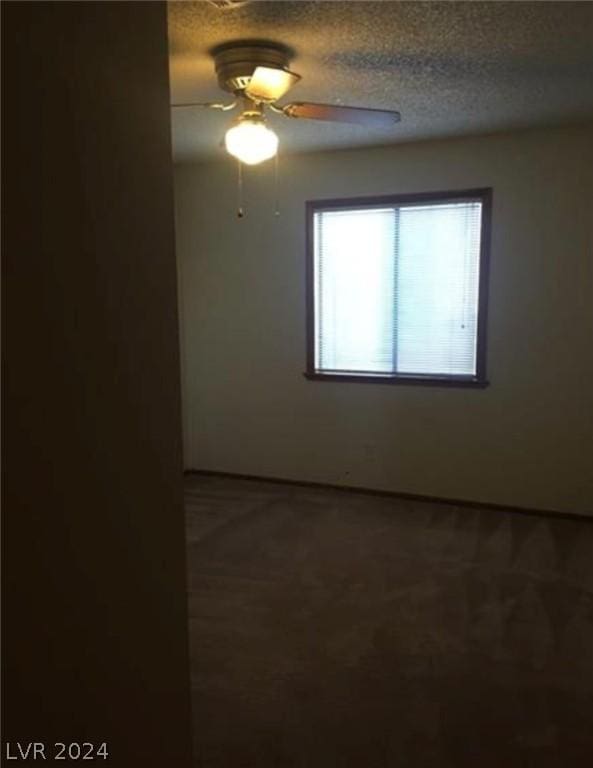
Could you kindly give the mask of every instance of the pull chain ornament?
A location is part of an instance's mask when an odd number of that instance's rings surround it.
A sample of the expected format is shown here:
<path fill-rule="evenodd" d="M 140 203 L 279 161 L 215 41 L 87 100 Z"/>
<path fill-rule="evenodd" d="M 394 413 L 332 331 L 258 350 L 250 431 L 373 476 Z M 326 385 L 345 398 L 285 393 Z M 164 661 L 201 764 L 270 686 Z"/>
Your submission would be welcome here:
<path fill-rule="evenodd" d="M 238 181 L 237 196 L 238 194 L 237 203 L 237 218 L 243 218 L 245 214 L 243 207 L 243 179 L 242 164 L 240 160 L 238 160 Z"/>
<path fill-rule="evenodd" d="M 274 183 L 274 187 L 275 207 L 274 214 L 276 217 L 280 217 L 279 194 L 279 157 L 278 152 L 275 156 L 275 167 L 274 172 L 275 176 Z"/>

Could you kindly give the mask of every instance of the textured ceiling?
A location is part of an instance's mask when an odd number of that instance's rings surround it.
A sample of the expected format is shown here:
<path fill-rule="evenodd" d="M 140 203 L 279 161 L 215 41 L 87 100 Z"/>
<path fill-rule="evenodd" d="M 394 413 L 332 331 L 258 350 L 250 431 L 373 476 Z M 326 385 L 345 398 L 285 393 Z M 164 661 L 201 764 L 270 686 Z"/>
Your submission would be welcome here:
<path fill-rule="evenodd" d="M 219 91 L 209 50 L 219 43 L 248 38 L 283 42 L 296 52 L 290 67 L 304 78 L 285 100 L 305 100 L 400 110 L 403 122 L 388 131 L 270 116 L 270 120 L 280 137 L 282 151 L 300 151 L 379 144 L 429 137 L 458 135 L 534 125 L 551 125 L 593 117 L 593 2 L 335 2 L 250 2 L 224 11 L 208 2 L 174 2 L 169 4 L 170 63 L 172 102 L 223 100 L 229 95 Z M 220 141 L 232 114 L 200 109 L 172 110 L 174 155 L 177 160 L 199 159 L 221 153 Z"/>

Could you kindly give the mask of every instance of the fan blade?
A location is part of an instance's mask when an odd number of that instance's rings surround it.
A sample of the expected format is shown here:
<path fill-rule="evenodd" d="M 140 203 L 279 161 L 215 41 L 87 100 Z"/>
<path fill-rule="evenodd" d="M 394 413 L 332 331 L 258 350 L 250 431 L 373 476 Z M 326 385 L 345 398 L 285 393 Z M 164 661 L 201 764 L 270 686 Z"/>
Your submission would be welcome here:
<path fill-rule="evenodd" d="M 389 128 L 401 120 L 400 112 L 395 111 L 372 109 L 335 105 L 295 102 L 282 107 L 282 111 L 289 117 L 341 122 L 358 124 L 369 127 L 382 128 Z"/>
<path fill-rule="evenodd" d="M 273 102 L 279 99 L 284 95 L 301 79 L 300 76 L 287 70 L 261 66 L 257 66 L 248 85 L 245 89 L 245 95 L 256 101 L 269 102 Z"/>
<path fill-rule="evenodd" d="M 170 105 L 172 109 L 173 108 L 190 108 L 195 107 L 215 109 L 224 111 L 228 111 L 234 109 L 238 102 L 234 101 L 234 102 L 227 104 L 208 102 L 175 103 Z"/>

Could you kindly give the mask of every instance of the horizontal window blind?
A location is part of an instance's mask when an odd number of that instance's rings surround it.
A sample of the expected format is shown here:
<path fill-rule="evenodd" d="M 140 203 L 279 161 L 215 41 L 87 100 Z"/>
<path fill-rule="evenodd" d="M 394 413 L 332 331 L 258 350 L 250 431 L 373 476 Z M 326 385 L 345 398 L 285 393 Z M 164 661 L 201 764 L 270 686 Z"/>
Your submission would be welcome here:
<path fill-rule="evenodd" d="M 315 368 L 323 372 L 350 372 L 374 374 L 408 375 L 475 376 L 476 359 L 482 202 L 470 200 L 415 204 L 402 204 L 388 207 L 316 211 L 314 215 L 314 260 Z"/>

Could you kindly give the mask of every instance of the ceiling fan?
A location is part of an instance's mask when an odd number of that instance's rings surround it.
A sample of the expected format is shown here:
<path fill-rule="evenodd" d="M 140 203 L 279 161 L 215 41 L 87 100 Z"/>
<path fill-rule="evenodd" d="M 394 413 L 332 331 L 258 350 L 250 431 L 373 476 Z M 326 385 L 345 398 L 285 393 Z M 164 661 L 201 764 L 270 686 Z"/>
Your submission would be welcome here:
<path fill-rule="evenodd" d="M 244 163 L 254 165 L 275 156 L 278 148 L 278 138 L 275 132 L 265 124 L 265 109 L 289 118 L 328 121 L 357 124 L 371 128 L 390 128 L 400 120 L 400 113 L 396 111 L 304 102 L 293 102 L 282 105 L 276 103 L 302 78 L 288 68 L 292 52 L 286 47 L 275 43 L 262 43 L 246 41 L 230 43 L 219 46 L 212 51 L 219 86 L 225 91 L 234 94 L 235 100 L 228 104 L 216 103 L 195 103 L 173 104 L 174 107 L 201 107 L 229 111 L 240 105 L 241 113 L 225 134 L 225 144 L 227 151 Z"/>

